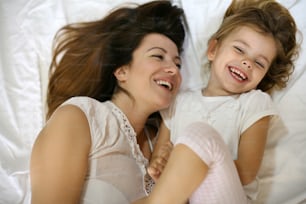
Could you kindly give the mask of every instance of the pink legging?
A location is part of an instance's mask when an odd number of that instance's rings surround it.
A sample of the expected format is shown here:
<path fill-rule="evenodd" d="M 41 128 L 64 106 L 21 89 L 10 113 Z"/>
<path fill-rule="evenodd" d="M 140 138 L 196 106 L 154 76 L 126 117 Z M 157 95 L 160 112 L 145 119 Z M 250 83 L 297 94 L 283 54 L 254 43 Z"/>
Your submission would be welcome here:
<path fill-rule="evenodd" d="M 203 160 L 209 168 L 207 176 L 198 188 L 192 195 L 190 199 L 190 204 L 202 204 L 206 203 L 213 204 L 243 204 L 248 202 L 238 175 L 237 171 L 230 153 L 226 145 L 220 135 L 209 125 L 203 122 L 196 122 L 189 125 L 179 136 L 175 144 L 183 144 L 189 147 L 197 156 Z"/>

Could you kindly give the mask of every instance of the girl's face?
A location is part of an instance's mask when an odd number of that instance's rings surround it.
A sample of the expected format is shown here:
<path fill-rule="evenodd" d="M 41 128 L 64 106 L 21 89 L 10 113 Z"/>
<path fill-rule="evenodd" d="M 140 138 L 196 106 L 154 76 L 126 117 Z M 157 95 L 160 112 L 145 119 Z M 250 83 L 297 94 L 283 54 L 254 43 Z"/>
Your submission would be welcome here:
<path fill-rule="evenodd" d="M 207 90 L 214 95 L 227 95 L 238 94 L 249 91 L 256 88 L 267 72 L 276 55 L 277 51 L 276 43 L 272 36 L 264 33 L 259 32 L 254 28 L 246 26 L 241 26 L 234 30 L 220 42 L 216 40 L 212 40 L 209 45 L 207 53 L 207 57 L 211 62 L 211 75 Z"/>
<path fill-rule="evenodd" d="M 160 34 L 148 34 L 142 41 L 139 47 L 134 52 L 132 56 L 132 60 L 129 65 L 121 67 L 117 72 L 124 72 L 124 77 L 120 85 L 129 92 L 134 99 L 136 104 L 145 106 L 153 107 L 155 111 L 167 108 L 177 93 L 181 83 L 181 75 L 179 70 L 181 62 L 177 47 L 174 42 L 165 36 Z M 117 76 L 117 79 L 121 80 Z"/>

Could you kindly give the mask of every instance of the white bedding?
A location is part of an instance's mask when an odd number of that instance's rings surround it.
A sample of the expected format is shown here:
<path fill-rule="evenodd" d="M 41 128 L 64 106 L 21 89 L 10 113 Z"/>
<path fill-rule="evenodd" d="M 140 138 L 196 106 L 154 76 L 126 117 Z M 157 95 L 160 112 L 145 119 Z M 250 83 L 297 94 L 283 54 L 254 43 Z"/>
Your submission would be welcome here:
<path fill-rule="evenodd" d="M 1 100 L 0 115 L 0 204 L 28 204 L 30 196 L 28 172 L 31 148 L 36 136 L 44 123 L 45 96 L 48 77 L 48 70 L 51 57 L 51 45 L 55 32 L 62 26 L 67 23 L 92 20 L 100 18 L 109 10 L 127 0 L 23 0 L 13 1 L 5 0 L 0 2 L 0 96 Z M 296 64 L 296 69 L 286 89 L 273 94 L 273 98 L 280 111 L 281 118 L 273 121 L 270 128 L 268 142 L 260 172 L 260 189 L 257 203 L 278 204 L 291 204 L 306 203 L 306 90 L 306 43 L 304 39 L 301 48 L 301 52 Z M 231 0 L 216 0 L 212 1 L 196 0 L 175 0 L 175 3 L 184 8 L 188 22 L 190 35 L 185 47 L 184 66 L 182 71 L 184 79 L 183 89 L 189 88 L 193 89 L 200 87 L 205 80 L 200 71 L 200 66 L 203 62 L 202 55 L 206 48 L 207 39 L 217 28 L 228 5 Z M 291 11 L 302 34 L 306 35 L 306 0 L 278 0 Z M 130 0 L 130 2 L 145 2 L 148 0 Z"/>

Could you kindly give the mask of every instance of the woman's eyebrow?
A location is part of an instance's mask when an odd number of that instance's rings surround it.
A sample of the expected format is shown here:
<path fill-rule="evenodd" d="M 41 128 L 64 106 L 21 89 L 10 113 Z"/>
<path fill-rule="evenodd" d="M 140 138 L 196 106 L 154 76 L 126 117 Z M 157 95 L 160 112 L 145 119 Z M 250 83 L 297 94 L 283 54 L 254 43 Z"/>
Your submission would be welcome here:
<path fill-rule="evenodd" d="M 146 51 L 150 51 L 154 49 L 158 49 L 163 51 L 163 52 L 167 53 L 167 50 L 163 49 L 165 48 L 159 47 L 152 47 L 150 48 Z"/>

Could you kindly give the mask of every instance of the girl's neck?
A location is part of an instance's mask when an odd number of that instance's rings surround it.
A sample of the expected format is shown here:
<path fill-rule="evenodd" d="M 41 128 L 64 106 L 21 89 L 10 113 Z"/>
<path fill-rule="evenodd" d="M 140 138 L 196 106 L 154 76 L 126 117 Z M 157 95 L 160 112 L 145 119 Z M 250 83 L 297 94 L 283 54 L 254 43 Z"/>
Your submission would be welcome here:
<path fill-rule="evenodd" d="M 217 91 L 213 89 L 207 88 L 209 87 L 204 87 L 201 92 L 202 92 L 202 95 L 205 96 L 211 96 L 209 97 L 216 96 L 226 96 L 231 94 L 226 94 L 220 91 Z"/>
<path fill-rule="evenodd" d="M 236 93 L 227 92 L 226 90 L 219 89 L 215 89 L 211 88 L 208 86 L 203 88 L 202 88 L 201 92 L 203 96 L 207 96 L 211 97 L 216 96 L 233 96 L 238 94 Z"/>
<path fill-rule="evenodd" d="M 212 93 L 205 87 L 203 88 L 202 88 L 201 92 L 203 96 L 214 96 L 213 93 Z"/>

